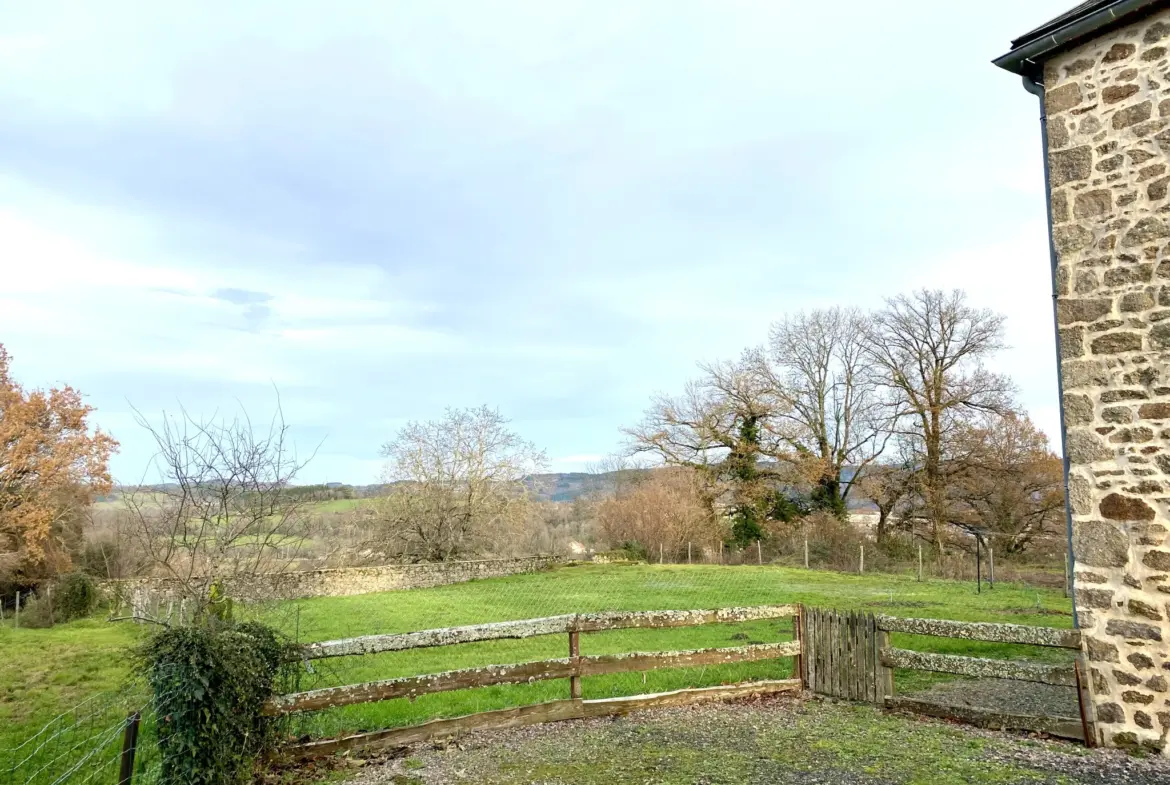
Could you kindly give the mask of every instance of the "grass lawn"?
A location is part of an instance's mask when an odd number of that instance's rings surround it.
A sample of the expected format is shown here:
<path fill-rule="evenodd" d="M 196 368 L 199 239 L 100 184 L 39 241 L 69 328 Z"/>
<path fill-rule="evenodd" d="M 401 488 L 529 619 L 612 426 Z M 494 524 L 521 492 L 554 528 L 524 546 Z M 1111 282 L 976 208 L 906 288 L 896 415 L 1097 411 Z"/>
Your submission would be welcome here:
<path fill-rule="evenodd" d="M 425 589 L 336 598 L 320 598 L 247 609 L 246 613 L 268 621 L 302 642 L 585 611 L 708 608 L 793 602 L 898 615 L 1071 627 L 1070 602 L 1058 592 L 1003 584 L 978 596 L 972 584 L 941 581 L 918 583 L 911 577 L 876 574 L 862 576 L 777 567 L 580 565 L 546 572 Z M 43 630 L 0 628 L 0 749 L 8 748 L 87 695 L 117 687 L 129 674 L 129 650 L 144 631 L 132 625 L 86 620 Z M 513 641 L 498 641 L 314 662 L 299 686 L 306 689 L 481 665 L 567 656 L 567 635 Z M 524 685 L 509 685 L 343 708 L 298 717 L 289 732 L 318 736 L 415 723 L 427 719 L 568 697 L 568 683 L 558 681 Z M 632 630 L 582 635 L 582 654 L 698 648 L 791 639 L 789 620 L 666 630 Z M 792 659 L 683 670 L 584 678 L 586 699 L 731 682 L 751 678 L 788 678 Z M 1014 658 L 1029 656 L 1067 660 L 1068 653 L 1022 647 L 898 635 L 893 644 L 926 650 Z M 899 692 L 922 688 L 938 677 L 898 672 Z"/>
<path fill-rule="evenodd" d="M 45 629 L 13 629 L 10 620 L 0 626 L 0 751 L 15 746 L 59 715 L 91 696 L 120 688 L 127 681 L 131 667 L 128 653 L 142 632 L 136 625 L 124 623 L 111 624 L 94 618 Z"/>

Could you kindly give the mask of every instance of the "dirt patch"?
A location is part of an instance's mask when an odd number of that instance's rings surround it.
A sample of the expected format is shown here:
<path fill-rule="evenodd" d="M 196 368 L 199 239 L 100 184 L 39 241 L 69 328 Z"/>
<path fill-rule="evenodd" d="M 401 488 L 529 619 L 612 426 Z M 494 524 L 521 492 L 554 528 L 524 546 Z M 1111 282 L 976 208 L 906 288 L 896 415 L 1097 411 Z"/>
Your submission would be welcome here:
<path fill-rule="evenodd" d="M 786 697 L 641 712 L 624 717 L 574 721 L 470 735 L 454 742 L 418 746 L 389 758 L 367 761 L 340 761 L 341 768 L 328 772 L 328 780 L 353 785 L 596 785 L 625 782 L 676 785 L 835 783 L 839 785 L 1024 785 L 1106 785 L 1163 785 L 1170 780 L 1170 759 L 1133 759 L 1115 751 L 1090 751 L 1078 745 L 981 730 L 883 712 L 875 707 L 804 698 Z"/>

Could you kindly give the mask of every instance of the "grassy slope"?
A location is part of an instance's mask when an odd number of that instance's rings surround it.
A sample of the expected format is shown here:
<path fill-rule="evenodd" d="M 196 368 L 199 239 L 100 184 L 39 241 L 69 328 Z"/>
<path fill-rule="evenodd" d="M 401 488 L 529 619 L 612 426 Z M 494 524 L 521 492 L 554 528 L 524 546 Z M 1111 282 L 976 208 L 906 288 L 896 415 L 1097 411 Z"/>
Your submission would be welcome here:
<path fill-rule="evenodd" d="M 1000 584 L 993 592 L 975 595 L 973 585 L 936 581 L 919 584 L 911 578 L 886 575 L 859 576 L 771 567 L 586 565 L 537 574 L 410 591 L 285 603 L 252 611 L 304 642 L 368 634 L 605 609 L 703 608 L 789 602 L 914 616 L 1071 626 L 1071 616 L 1013 613 L 1030 610 L 1067 611 L 1069 603 L 1059 593 Z M 116 687 L 129 671 L 128 652 L 140 630 L 129 624 L 109 625 L 91 619 L 46 630 L 0 630 L 0 749 L 28 735 L 57 713 L 90 693 Z M 317 662 L 300 687 L 308 688 L 495 663 L 516 662 L 568 654 L 565 635 L 515 641 L 502 641 Z M 567 696 L 567 683 L 551 682 L 424 696 L 415 701 L 398 700 L 309 715 L 291 730 L 300 733 L 326 734 L 382 727 Z M 669 630 L 634 630 L 582 636 L 583 654 L 732 645 L 790 639 L 792 627 L 785 621 Z M 712 668 L 586 678 L 585 697 L 630 694 L 756 678 L 788 677 L 791 659 Z M 921 649 L 1017 658 L 1032 653 L 1022 647 L 896 636 L 895 644 Z M 925 685 L 930 676 L 898 674 L 900 691 Z M 1063 656 L 1039 649 L 1042 657 Z"/>

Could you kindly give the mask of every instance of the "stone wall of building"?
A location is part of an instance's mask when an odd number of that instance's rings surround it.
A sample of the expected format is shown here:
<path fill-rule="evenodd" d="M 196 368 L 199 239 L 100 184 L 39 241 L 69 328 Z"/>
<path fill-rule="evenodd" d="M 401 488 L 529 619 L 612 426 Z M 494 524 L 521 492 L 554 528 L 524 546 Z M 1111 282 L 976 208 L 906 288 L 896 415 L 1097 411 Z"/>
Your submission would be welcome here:
<path fill-rule="evenodd" d="M 1170 417 L 1170 123 L 1170 9 L 1103 36 L 1048 62 L 1045 75 L 1054 230 L 1053 239 L 1059 256 L 1057 318 L 1059 326 L 1075 555 L 1076 611 L 1086 637 L 1096 715 L 1106 744 L 1166 749 L 1170 723 Z"/>
<path fill-rule="evenodd" d="M 329 596 L 346 596 L 434 586 L 541 571 L 563 563 L 555 557 L 527 557 L 528 558 L 380 566 L 367 568 L 347 568 L 234 576 L 223 581 L 227 595 L 242 602 L 258 602 Z M 167 603 L 181 598 L 180 585 L 172 579 L 142 578 L 104 582 L 101 589 L 109 596 L 118 597 L 137 611 L 153 608 L 155 603 Z"/>

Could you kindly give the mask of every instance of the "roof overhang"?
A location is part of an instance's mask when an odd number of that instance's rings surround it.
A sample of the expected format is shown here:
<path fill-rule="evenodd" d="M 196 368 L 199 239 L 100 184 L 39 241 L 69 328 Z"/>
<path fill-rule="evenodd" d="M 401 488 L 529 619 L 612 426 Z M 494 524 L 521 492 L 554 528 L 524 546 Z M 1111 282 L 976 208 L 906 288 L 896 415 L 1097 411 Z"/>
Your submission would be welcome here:
<path fill-rule="evenodd" d="M 1091 0 L 1012 42 L 1013 50 L 992 61 L 996 66 L 1023 76 L 1038 78 L 1042 75 L 1044 62 L 1056 54 L 1098 36 L 1112 29 L 1159 10 L 1170 8 L 1170 0 Z"/>

